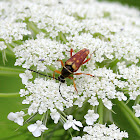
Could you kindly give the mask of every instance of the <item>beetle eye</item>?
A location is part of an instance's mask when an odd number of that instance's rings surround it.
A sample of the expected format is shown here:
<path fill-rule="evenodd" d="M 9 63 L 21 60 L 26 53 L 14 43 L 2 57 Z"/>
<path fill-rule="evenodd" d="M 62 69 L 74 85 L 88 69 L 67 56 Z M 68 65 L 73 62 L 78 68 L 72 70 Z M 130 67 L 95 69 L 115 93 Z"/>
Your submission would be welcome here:
<path fill-rule="evenodd" d="M 65 83 L 65 79 L 61 79 L 61 82 L 64 83 Z"/>

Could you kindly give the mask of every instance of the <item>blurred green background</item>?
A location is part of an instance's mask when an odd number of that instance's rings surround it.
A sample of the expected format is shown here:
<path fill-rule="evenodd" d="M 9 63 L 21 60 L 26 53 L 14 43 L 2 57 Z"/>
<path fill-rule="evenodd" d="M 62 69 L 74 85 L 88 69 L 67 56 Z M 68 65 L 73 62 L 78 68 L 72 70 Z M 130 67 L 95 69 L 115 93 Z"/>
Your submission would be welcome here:
<path fill-rule="evenodd" d="M 24 108 L 26 108 L 26 106 L 21 104 L 21 103 L 23 99 L 18 96 L 20 95 L 16 94 L 12 96 L 6 96 L 8 92 L 9 93 L 18 93 L 21 88 L 24 88 L 19 77 L 19 72 L 16 72 L 11 75 L 7 74 L 6 71 L 1 71 L 1 68 L 0 70 L 0 93 L 4 93 L 3 96 L 0 97 L 0 140 L 28 140 L 32 139 L 32 140 L 36 139 L 38 140 L 42 138 L 34 138 L 30 132 L 28 132 L 27 127 L 27 125 L 26 125 L 22 127 L 17 131 L 15 131 L 19 126 L 13 122 L 8 120 L 6 116 L 10 113 L 8 112 L 16 112 L 21 110 Z M 119 127 L 120 126 L 122 127 L 120 128 L 126 129 L 129 133 L 129 140 L 140 140 L 140 137 L 138 136 L 137 135 L 129 125 L 129 121 L 124 116 L 122 112 L 116 106 L 112 109 L 114 109 L 117 114 L 118 115 L 114 115 L 114 120 L 116 120 Z M 8 60 L 5 65 L 3 64 L 2 57 L 2 52 L 0 52 L 0 68 L 2 67 L 9 68 L 13 67 L 15 70 L 15 72 L 18 68 L 22 73 L 22 68 L 20 67 L 14 67 L 15 60 L 12 55 L 7 55 L 7 60 Z M 123 4 L 127 4 L 127 5 L 135 7 L 139 9 L 140 9 L 140 0 L 107 0 L 110 2 L 119 2 Z M 54 138 L 50 138 L 50 140 L 54 140 Z M 104 0 L 98 0 L 101 1 L 106 1 Z M 123 119 L 118 119 L 118 118 L 122 118 Z"/>
<path fill-rule="evenodd" d="M 99 1 L 103 1 L 114 2 L 118 2 L 123 4 L 124 5 L 129 5 L 131 8 L 132 6 L 137 8 L 140 9 L 140 0 L 97 0 Z"/>

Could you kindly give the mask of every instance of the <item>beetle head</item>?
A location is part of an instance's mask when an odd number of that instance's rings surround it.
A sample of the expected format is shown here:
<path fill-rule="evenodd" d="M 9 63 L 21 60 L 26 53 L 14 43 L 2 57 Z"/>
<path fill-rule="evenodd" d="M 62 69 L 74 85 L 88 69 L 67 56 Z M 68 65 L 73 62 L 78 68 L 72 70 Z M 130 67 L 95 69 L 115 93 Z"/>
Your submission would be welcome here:
<path fill-rule="evenodd" d="M 58 78 L 59 81 L 63 83 L 65 83 L 65 79 L 64 76 L 60 75 Z"/>

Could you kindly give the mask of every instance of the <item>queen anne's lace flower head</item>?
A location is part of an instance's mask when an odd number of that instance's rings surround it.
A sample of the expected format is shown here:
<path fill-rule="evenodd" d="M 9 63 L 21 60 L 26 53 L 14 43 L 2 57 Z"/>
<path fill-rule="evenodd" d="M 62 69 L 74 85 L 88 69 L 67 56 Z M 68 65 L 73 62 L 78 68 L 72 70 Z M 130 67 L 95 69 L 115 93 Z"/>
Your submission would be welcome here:
<path fill-rule="evenodd" d="M 7 118 L 22 126 L 23 124 L 25 114 L 32 118 L 37 114 L 42 115 L 41 121 L 36 121 L 36 123 L 28 126 L 28 130 L 36 137 L 40 136 L 47 129 L 47 119 L 51 118 L 55 124 L 62 122 L 65 130 L 72 128 L 77 131 L 81 130 L 77 127 L 85 128 L 83 130 L 89 134 L 76 138 L 83 139 L 91 139 L 99 136 L 103 138 L 121 139 L 124 137 L 128 137 L 126 132 L 121 132 L 114 124 L 107 127 L 104 125 L 94 124 L 101 116 L 98 109 L 100 106 L 104 107 L 113 112 L 113 100 L 124 101 L 138 99 L 140 94 L 140 69 L 139 65 L 140 53 L 140 23 L 139 12 L 138 10 L 117 4 L 102 3 L 95 0 L 60 0 L 62 1 L 56 0 L 32 0 L 16 1 L 12 0 L 7 2 L 0 2 L 0 49 L 3 53 L 7 49 L 14 52 L 16 59 L 15 66 L 21 66 L 27 70 L 19 75 L 21 78 L 25 88 L 20 90 L 20 96 L 24 98 L 21 104 L 25 104 L 29 105 L 25 113 L 22 112 L 10 113 Z M 79 68 L 78 73 L 88 73 L 94 76 L 94 77 L 87 75 L 73 75 L 78 93 L 76 92 L 71 81 L 66 79 L 66 83 L 60 85 L 59 81 L 48 76 L 52 77 L 54 70 L 61 68 L 61 64 L 58 60 L 60 59 L 64 61 L 68 60 L 70 56 L 70 49 L 74 50 L 73 55 L 84 48 L 89 49 L 90 53 L 88 57 L 91 57 L 90 61 Z M 82 115 L 77 119 L 72 113 L 66 110 L 72 110 L 73 106 L 76 111 L 79 109 L 83 109 Z M 133 106 L 137 117 L 139 116 L 139 106 Z M 42 72 L 42 75 L 29 71 L 30 68 L 38 72 Z M 85 118 L 85 120 L 80 121 L 81 118 Z M 87 124 L 91 126 L 83 127 Z M 47 76 L 42 76 L 44 74 Z"/>

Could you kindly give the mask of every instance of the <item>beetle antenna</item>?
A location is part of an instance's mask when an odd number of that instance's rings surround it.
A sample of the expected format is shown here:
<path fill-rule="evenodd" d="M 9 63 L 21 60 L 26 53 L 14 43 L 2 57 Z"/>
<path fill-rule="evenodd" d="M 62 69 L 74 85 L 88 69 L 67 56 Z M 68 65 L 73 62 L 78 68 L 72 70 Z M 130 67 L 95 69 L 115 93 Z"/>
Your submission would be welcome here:
<path fill-rule="evenodd" d="M 60 88 L 61 84 L 61 83 L 60 81 L 59 88 L 59 92 L 62 98 L 66 101 L 69 101 L 67 100 L 62 96 Z"/>
<path fill-rule="evenodd" d="M 46 77 L 52 78 L 59 81 L 57 78 L 44 74 L 41 73 L 37 71 L 35 71 L 31 69 L 26 69 L 30 71 L 31 71 L 40 75 L 42 75 Z"/>

